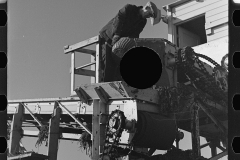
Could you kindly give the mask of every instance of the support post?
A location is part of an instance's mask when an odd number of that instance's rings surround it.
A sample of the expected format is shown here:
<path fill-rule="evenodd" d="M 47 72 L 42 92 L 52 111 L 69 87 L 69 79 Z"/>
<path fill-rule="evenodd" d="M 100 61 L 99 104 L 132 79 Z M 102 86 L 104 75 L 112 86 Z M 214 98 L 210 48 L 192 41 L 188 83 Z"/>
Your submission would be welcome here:
<path fill-rule="evenodd" d="M 93 134 L 92 143 L 92 159 L 95 160 L 99 159 L 100 158 L 100 154 L 103 152 L 103 148 L 105 140 L 105 134 L 106 118 L 101 117 L 104 116 L 106 113 L 107 107 L 106 103 L 103 102 L 99 100 L 94 99 L 93 102 L 93 109 L 92 124 L 93 122 L 92 129 L 92 136 Z"/>
<path fill-rule="evenodd" d="M 95 56 L 91 55 L 91 63 L 95 62 L 95 65 L 91 65 L 91 70 L 93 71 L 97 70 L 95 69 L 96 67 L 96 57 L 95 59 L 96 54 Z M 96 77 L 90 77 L 91 81 L 91 83 L 95 83 L 95 81 Z"/>
<path fill-rule="evenodd" d="M 71 76 L 71 95 L 74 95 L 76 93 L 74 92 L 75 86 L 75 52 L 72 52 L 71 55 L 71 68 L 70 72 Z"/>
<path fill-rule="evenodd" d="M 95 70 L 96 72 L 95 77 L 96 75 L 95 83 L 100 83 L 102 78 L 101 62 L 102 60 L 102 41 L 99 35 L 99 40 L 96 46 L 96 63 L 95 67 L 96 66 Z"/>
<path fill-rule="evenodd" d="M 21 136 L 22 133 L 19 132 L 22 131 L 22 120 L 24 112 L 24 107 L 20 102 L 18 106 L 16 109 L 16 111 L 14 115 L 13 116 L 11 127 L 10 139 L 9 152 L 10 154 L 15 155 L 19 152 L 19 151 Z"/>
<path fill-rule="evenodd" d="M 199 106 L 195 104 L 192 106 L 191 113 L 191 123 L 192 139 L 192 146 L 194 160 L 195 159 L 201 155 L 200 146 L 199 128 L 199 119 L 198 114 Z"/>
<path fill-rule="evenodd" d="M 96 46 L 96 63 L 95 67 L 96 65 L 95 72 L 95 83 L 99 83 L 101 81 L 100 78 L 101 73 L 99 72 L 101 72 L 100 65 L 100 55 L 101 57 L 100 53 L 101 49 L 100 50 L 101 46 L 100 40 L 99 42 Z"/>
<path fill-rule="evenodd" d="M 99 158 L 99 145 L 100 147 L 99 138 L 100 129 L 99 120 L 99 111 L 100 113 L 99 106 L 99 100 L 94 99 L 93 102 L 93 110 L 92 121 L 93 125 L 92 126 L 92 160 L 98 160 Z"/>
<path fill-rule="evenodd" d="M 61 112 L 62 111 L 60 107 L 59 107 L 57 102 L 55 102 L 53 117 L 50 120 L 49 125 L 48 142 L 48 152 L 49 160 L 57 160 L 58 147 L 59 133 L 59 124 L 60 120 Z"/>

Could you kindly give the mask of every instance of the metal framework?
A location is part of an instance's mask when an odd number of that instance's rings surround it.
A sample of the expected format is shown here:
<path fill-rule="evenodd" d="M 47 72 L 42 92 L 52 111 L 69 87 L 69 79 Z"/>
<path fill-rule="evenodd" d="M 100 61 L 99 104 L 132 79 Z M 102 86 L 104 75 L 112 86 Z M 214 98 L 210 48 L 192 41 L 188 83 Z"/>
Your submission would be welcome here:
<path fill-rule="evenodd" d="M 100 71 L 99 58 L 101 54 L 100 45 L 101 44 L 99 36 L 94 37 L 71 46 L 66 46 L 64 50 L 64 54 L 71 54 L 71 97 L 65 98 L 37 99 L 14 100 L 8 102 L 8 112 L 9 120 L 12 120 L 9 152 L 13 155 L 17 155 L 21 133 L 19 131 L 24 124 L 22 120 L 24 115 L 25 122 L 33 124 L 36 126 L 41 126 L 44 124 L 49 124 L 48 149 L 47 156 L 39 155 L 50 160 L 56 160 L 57 158 L 58 139 L 74 140 L 78 140 L 83 131 L 87 131 L 92 137 L 93 148 L 92 153 L 92 159 L 94 160 L 98 159 L 100 154 L 103 150 L 105 128 L 108 114 L 117 108 L 122 108 L 126 110 L 133 109 L 141 111 L 145 111 L 155 113 L 159 113 L 158 104 L 159 102 L 157 90 L 147 89 L 143 90 L 136 93 L 134 88 L 129 87 L 126 83 L 122 82 L 100 83 Z M 211 160 L 216 160 L 226 155 L 227 155 L 227 149 L 225 149 L 218 144 L 212 141 L 200 146 L 199 137 L 200 133 L 199 128 L 199 112 L 204 112 L 220 129 L 225 135 L 227 134 L 226 129 L 219 120 L 202 105 L 192 107 L 191 115 L 192 137 L 194 154 L 197 158 L 201 153 L 200 149 L 210 145 L 212 152 L 212 156 Z M 88 54 L 95 58 L 95 61 L 80 67 L 75 67 L 75 53 L 80 52 Z M 95 78 L 95 82 L 89 85 L 85 85 L 75 88 L 75 74 L 87 76 L 91 76 Z M 214 103 L 209 100 L 208 105 L 216 110 L 221 110 L 227 112 L 221 104 Z M 28 136 L 37 137 L 39 131 L 29 131 L 23 130 L 23 136 Z M 96 51 L 83 48 L 96 43 Z M 83 117 L 84 121 L 88 123 L 92 123 L 92 129 L 89 129 L 83 122 L 80 117 Z M 223 152 L 217 155 L 216 152 L 216 147 L 220 148 Z M 65 115 L 71 116 L 71 120 L 67 119 L 64 123 Z M 94 66 L 91 70 L 82 69 L 88 66 Z M 19 155 L 14 157 L 10 157 L 9 159 L 19 159 Z M 156 151 L 155 149 L 151 149 L 148 153 Z M 120 92 L 117 88 L 122 88 L 124 89 Z M 60 121 L 60 114 L 64 118 Z M 31 154 L 30 157 L 36 156 L 36 154 Z M 38 119 L 42 114 L 44 118 Z M 132 99 L 137 96 L 137 100 Z M 61 133 L 62 137 L 58 137 Z M 75 126 L 75 128 L 68 126 Z"/>

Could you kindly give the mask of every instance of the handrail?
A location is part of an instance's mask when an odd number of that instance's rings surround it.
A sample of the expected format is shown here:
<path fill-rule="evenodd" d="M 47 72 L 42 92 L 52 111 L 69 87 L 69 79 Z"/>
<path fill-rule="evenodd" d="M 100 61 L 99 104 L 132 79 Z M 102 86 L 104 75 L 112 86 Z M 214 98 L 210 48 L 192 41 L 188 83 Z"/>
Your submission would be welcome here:
<path fill-rule="evenodd" d="M 98 42 L 99 40 L 99 36 L 95 36 L 95 37 L 90 38 L 86 40 L 80 42 L 70 46 L 68 45 L 64 47 L 64 53 L 66 54 L 76 51 L 78 49 L 82 49 L 80 48 L 86 47 L 93 44 Z"/>

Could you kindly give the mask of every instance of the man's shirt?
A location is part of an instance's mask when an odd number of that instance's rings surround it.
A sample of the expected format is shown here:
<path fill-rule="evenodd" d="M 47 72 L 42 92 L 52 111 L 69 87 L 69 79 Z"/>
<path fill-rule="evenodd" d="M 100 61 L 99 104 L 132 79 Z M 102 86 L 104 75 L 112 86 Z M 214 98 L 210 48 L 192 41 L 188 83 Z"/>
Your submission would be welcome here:
<path fill-rule="evenodd" d="M 111 42 L 112 39 L 114 35 L 118 35 L 121 37 L 139 38 L 139 35 L 142 31 L 146 24 L 147 20 L 141 16 L 140 12 L 139 12 L 142 7 L 143 6 L 137 6 L 129 4 L 128 4 L 123 7 L 123 8 L 119 10 L 118 14 L 112 19 L 101 29 L 100 34 L 106 41 Z"/>

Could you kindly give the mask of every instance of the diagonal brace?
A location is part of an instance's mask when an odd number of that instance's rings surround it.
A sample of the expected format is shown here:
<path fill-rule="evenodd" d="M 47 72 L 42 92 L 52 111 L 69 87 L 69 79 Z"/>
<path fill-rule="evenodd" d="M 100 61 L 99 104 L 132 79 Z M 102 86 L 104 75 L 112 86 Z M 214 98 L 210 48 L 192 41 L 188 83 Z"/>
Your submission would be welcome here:
<path fill-rule="evenodd" d="M 198 99 L 198 100 L 200 103 L 199 104 L 200 108 L 204 111 L 211 120 L 216 124 L 226 137 L 228 136 L 227 131 L 227 130 L 223 124 L 212 114 L 207 110 L 205 106 L 204 106 L 202 101 Z M 206 103 L 205 105 L 207 105 Z"/>
<path fill-rule="evenodd" d="M 38 120 L 27 106 L 23 103 L 20 103 L 25 107 L 23 108 L 27 109 L 30 114 L 33 118 L 39 125 L 40 126 L 42 126 L 42 123 Z"/>
<path fill-rule="evenodd" d="M 70 112 L 67 108 L 60 103 L 61 102 L 56 101 L 62 109 L 64 109 L 77 123 L 83 128 L 92 136 L 92 134 L 90 130 L 81 122 Z"/>

